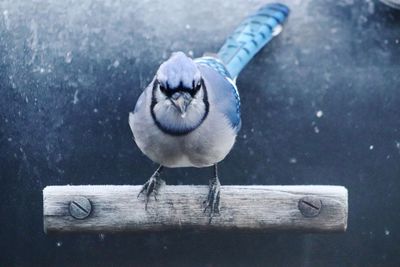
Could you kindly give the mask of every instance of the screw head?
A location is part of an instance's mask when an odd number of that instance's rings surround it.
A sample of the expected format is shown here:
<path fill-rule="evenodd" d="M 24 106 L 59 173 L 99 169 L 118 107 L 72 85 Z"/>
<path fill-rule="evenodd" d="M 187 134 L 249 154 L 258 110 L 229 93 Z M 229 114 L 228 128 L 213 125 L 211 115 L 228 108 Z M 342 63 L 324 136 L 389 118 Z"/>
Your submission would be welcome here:
<path fill-rule="evenodd" d="M 298 203 L 298 208 L 304 217 L 314 217 L 318 216 L 322 208 L 322 203 L 320 199 L 316 197 L 311 196 L 308 196 L 301 198 Z"/>
<path fill-rule="evenodd" d="M 91 202 L 87 198 L 83 197 L 76 197 L 70 202 L 69 207 L 69 209 L 70 215 L 76 219 L 84 219 L 88 217 L 91 214 L 92 208 Z"/>

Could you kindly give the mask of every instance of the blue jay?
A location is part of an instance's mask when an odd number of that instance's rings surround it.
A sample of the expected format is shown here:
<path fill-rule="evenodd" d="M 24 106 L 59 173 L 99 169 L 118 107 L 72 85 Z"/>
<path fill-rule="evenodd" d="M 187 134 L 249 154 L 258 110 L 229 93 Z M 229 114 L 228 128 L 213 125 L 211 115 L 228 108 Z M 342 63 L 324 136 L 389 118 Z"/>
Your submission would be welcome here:
<path fill-rule="evenodd" d="M 209 211 L 210 223 L 214 214 L 219 212 L 220 188 L 220 182 L 218 177 L 217 164 L 225 158 L 232 148 L 241 125 L 240 110 L 240 98 L 235 82 L 238 75 L 254 55 L 276 35 L 281 31 L 282 25 L 289 13 L 288 7 L 282 4 L 266 4 L 252 15 L 246 18 L 227 39 L 217 55 L 192 59 L 181 52 L 173 53 L 169 59 L 161 64 L 152 82 L 148 85 L 140 96 L 133 111 L 129 116 L 129 123 L 136 143 L 142 152 L 153 161 L 161 165 L 143 186 L 138 196 L 144 193 L 146 200 L 146 209 L 150 195 L 156 197 L 159 188 L 163 181 L 159 178 L 164 166 L 169 168 L 186 167 L 205 167 L 214 166 L 214 174 L 209 183 L 209 192 L 204 204 L 204 212 Z"/>

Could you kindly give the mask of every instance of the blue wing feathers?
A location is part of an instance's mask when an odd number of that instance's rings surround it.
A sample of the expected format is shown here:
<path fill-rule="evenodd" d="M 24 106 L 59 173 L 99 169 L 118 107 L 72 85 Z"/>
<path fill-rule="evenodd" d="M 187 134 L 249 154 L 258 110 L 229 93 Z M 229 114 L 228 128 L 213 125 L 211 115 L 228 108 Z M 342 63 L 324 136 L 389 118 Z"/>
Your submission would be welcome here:
<path fill-rule="evenodd" d="M 224 114 L 229 121 L 237 133 L 240 129 L 241 125 L 240 112 L 240 98 L 236 87 L 234 83 L 229 81 L 230 77 L 224 74 L 228 74 L 222 62 L 217 59 L 209 57 L 204 57 L 194 60 L 198 65 L 203 77 L 206 81 L 207 84 L 211 86 L 213 90 L 208 90 L 209 94 L 212 94 L 212 96 L 218 103 L 214 107 Z"/>
<path fill-rule="evenodd" d="M 230 74 L 227 70 L 223 62 L 213 57 L 203 56 L 205 57 L 197 58 L 194 61 L 198 64 L 207 66 L 213 69 L 226 78 L 226 77 L 231 78 Z"/>
<path fill-rule="evenodd" d="M 198 65 L 203 77 L 207 82 L 214 89 L 209 91 L 218 102 L 215 106 L 219 111 L 223 113 L 230 122 L 233 128 L 238 132 L 241 126 L 240 111 L 240 98 L 234 81 L 240 72 L 256 53 L 270 41 L 278 27 L 283 24 L 289 13 L 289 8 L 282 4 L 267 4 L 256 12 L 245 19 L 227 39 L 219 51 L 217 57 L 201 57 L 194 60 Z"/>

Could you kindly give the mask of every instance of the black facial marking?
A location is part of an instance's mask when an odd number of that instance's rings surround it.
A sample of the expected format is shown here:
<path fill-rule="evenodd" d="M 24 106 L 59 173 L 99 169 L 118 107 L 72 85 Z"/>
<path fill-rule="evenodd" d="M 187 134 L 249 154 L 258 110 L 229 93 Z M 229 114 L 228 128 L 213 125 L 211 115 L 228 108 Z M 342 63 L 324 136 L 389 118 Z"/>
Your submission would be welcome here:
<path fill-rule="evenodd" d="M 200 122 L 193 127 L 187 129 L 183 129 L 179 130 L 169 128 L 162 125 L 161 124 L 157 119 L 154 110 L 155 105 L 157 104 L 157 100 L 155 95 L 156 93 L 157 88 L 160 84 L 159 81 L 155 80 L 153 84 L 152 93 L 152 99 L 150 107 L 151 117 L 152 115 L 153 120 L 159 129 L 163 132 L 170 135 L 175 136 L 181 136 L 189 134 L 191 132 L 200 126 L 204 121 L 208 115 L 209 111 L 208 93 L 204 82 L 202 78 L 200 82 L 200 83 L 196 88 L 198 87 L 197 91 L 192 92 L 196 90 L 189 89 L 185 89 L 184 91 L 195 94 L 202 86 L 204 93 L 203 101 L 205 106 L 205 112 Z M 168 90 L 166 91 L 171 91 L 176 92 L 175 90 Z"/>
<path fill-rule="evenodd" d="M 166 88 L 160 84 L 159 87 L 160 87 L 160 91 L 165 94 L 167 94 L 167 88 Z"/>
<path fill-rule="evenodd" d="M 196 86 L 194 79 L 192 82 L 192 88 L 188 88 L 184 86 L 182 80 L 177 88 L 170 88 L 170 87 L 167 81 L 166 84 L 166 86 L 164 86 L 157 80 L 155 80 L 155 85 L 159 85 L 160 91 L 169 98 L 175 93 L 178 92 L 185 92 L 190 94 L 192 98 L 193 97 L 194 97 L 200 89 L 203 83 L 202 79 Z"/>
<path fill-rule="evenodd" d="M 192 95 L 195 95 L 200 89 L 202 85 L 203 81 L 202 79 L 201 82 L 196 85 L 195 87 L 194 82 L 193 80 L 193 88 L 194 94 Z"/>

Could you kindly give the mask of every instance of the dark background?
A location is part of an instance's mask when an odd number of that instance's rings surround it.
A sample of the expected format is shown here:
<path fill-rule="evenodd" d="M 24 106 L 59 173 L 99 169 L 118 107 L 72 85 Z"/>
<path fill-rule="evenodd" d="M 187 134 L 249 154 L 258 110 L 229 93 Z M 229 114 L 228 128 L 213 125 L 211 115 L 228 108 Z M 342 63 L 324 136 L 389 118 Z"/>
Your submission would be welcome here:
<path fill-rule="evenodd" d="M 351 0 L 329 1 L 312 0 L 287 2 L 292 12 L 282 34 L 261 51 L 242 73 L 237 81 L 242 100 L 243 126 L 234 149 L 219 168 L 222 184 L 281 184 L 285 185 L 320 184 L 345 185 L 349 191 L 349 230 L 342 234 L 199 232 L 190 231 L 140 234 L 48 236 L 42 230 L 42 190 L 46 185 L 87 184 L 143 184 L 157 167 L 142 154 L 133 142 L 128 123 L 128 115 L 141 91 L 150 81 L 160 63 L 177 49 L 199 57 L 206 51 L 215 52 L 244 16 L 262 5 L 263 1 L 170 1 L 50 1 L 2 0 L 0 7 L 0 267 L 17 266 L 400 266 L 400 13 L 376 1 Z M 164 176 L 168 184 L 207 184 L 212 169 L 180 169 L 166 171 Z"/>

